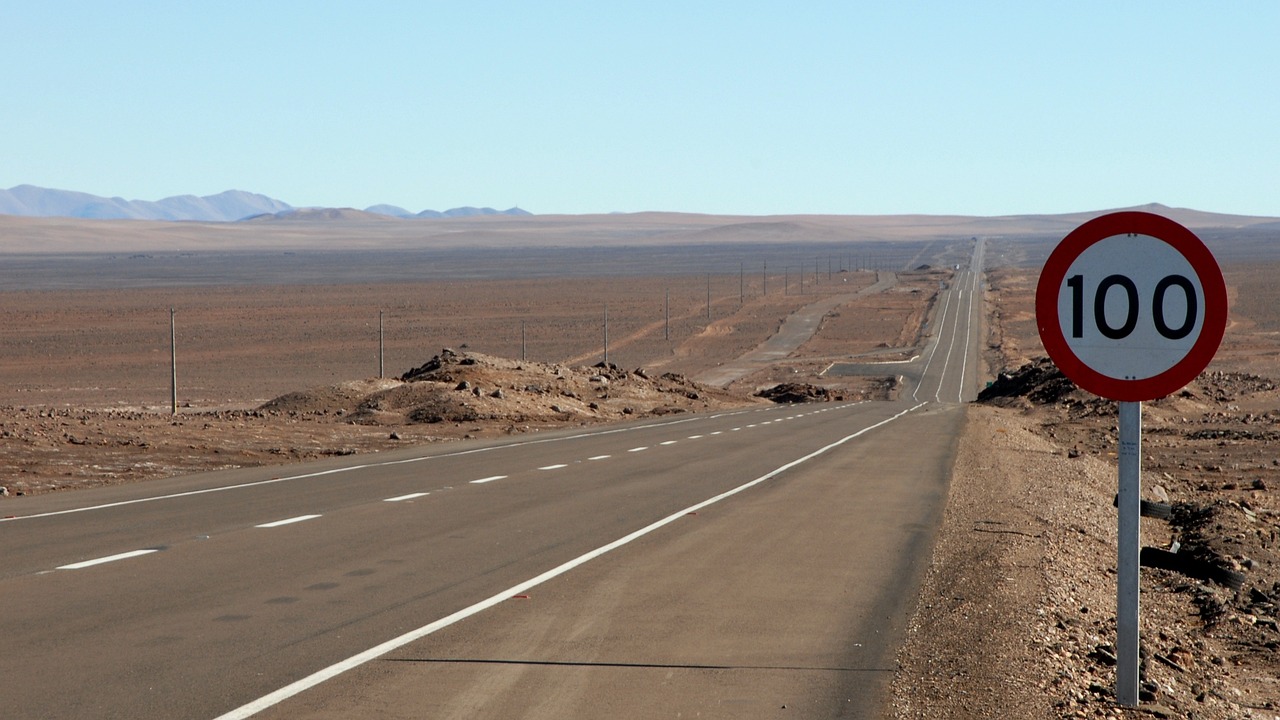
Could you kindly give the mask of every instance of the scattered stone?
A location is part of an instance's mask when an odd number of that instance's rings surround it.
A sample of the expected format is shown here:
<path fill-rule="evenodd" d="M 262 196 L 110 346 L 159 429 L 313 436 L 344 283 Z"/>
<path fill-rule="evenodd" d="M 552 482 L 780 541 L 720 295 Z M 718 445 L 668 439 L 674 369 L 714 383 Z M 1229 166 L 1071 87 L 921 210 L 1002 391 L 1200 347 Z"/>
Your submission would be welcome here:
<path fill-rule="evenodd" d="M 785 383 L 758 391 L 754 396 L 763 398 L 779 404 L 801 403 L 830 400 L 831 392 L 825 387 L 801 383 Z"/>

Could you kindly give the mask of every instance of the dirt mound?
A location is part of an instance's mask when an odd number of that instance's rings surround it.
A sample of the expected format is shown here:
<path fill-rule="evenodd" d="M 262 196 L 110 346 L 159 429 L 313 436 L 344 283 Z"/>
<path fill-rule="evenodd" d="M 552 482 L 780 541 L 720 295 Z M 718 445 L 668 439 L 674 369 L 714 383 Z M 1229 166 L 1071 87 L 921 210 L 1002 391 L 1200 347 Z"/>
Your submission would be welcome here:
<path fill-rule="evenodd" d="M 835 394 L 828 388 L 815 385 L 799 383 L 784 383 L 757 392 L 755 396 L 769 400 L 776 403 L 795 403 L 818 402 L 844 399 L 843 397 Z"/>
<path fill-rule="evenodd" d="M 258 407 L 259 411 L 290 415 L 323 414 L 340 414 L 354 411 L 371 393 L 375 393 L 398 383 L 392 380 L 373 379 L 356 381 L 292 392 L 277 397 Z"/>
<path fill-rule="evenodd" d="M 582 368 L 519 361 L 448 348 L 394 380 L 365 381 L 286 394 L 259 407 L 261 412 L 313 417 L 338 417 L 347 422 L 364 425 L 483 424 L 507 427 L 602 421 L 642 415 L 666 415 L 694 410 L 739 406 L 750 400 L 723 390 L 700 385 L 674 373 L 666 373 L 656 377 L 642 369 L 626 371 L 611 363 Z"/>

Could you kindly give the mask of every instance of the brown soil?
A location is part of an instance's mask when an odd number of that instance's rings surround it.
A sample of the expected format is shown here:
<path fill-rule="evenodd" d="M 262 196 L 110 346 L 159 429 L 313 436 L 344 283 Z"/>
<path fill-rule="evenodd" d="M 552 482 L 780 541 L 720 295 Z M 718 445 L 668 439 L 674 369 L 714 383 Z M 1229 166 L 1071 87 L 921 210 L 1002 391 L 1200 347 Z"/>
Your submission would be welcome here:
<path fill-rule="evenodd" d="M 1114 700 L 1116 423 L 1115 404 L 1080 392 L 1045 360 L 1025 365 L 1041 352 L 1031 310 L 1036 274 L 1003 268 L 991 273 L 992 363 L 1012 370 L 971 410 L 952 481 L 945 522 L 894 684 L 896 717 L 1073 717 L 1274 718 L 1280 716 L 1280 465 L 1273 446 L 1280 437 L 1280 392 L 1277 383 L 1253 371 L 1276 371 L 1269 327 L 1277 324 L 1274 304 L 1233 301 L 1233 321 L 1216 362 L 1194 384 L 1171 397 L 1143 404 L 1143 499 L 1172 505 L 1173 520 L 1142 519 L 1142 545 L 1168 550 L 1177 541 L 1180 559 L 1190 558 L 1183 571 L 1142 568 L 1143 702 L 1139 709 L 1120 708 Z M 1271 268 L 1228 268 L 1233 297 L 1252 297 L 1276 271 Z"/>
<path fill-rule="evenodd" d="M 748 352 L 769 337 L 791 311 L 829 294 L 871 284 L 874 272 L 854 272 L 849 282 L 811 284 L 804 295 L 782 295 L 780 277 L 770 296 L 748 295 L 739 303 L 739 276 L 712 276 L 712 318 L 706 319 L 706 276 L 597 278 L 344 285 L 295 285 L 14 292 L 0 294 L 10 322 L 0 341 L 0 494 L 29 494 L 150 479 L 206 470 L 282 463 L 468 437 L 491 437 L 540 429 L 765 402 L 751 395 L 770 377 L 749 378 L 729 392 L 682 379 Z M 820 382 L 840 397 L 884 397 L 884 383 L 868 377 L 830 384 L 817 377 L 824 364 L 785 370 L 785 381 Z M 176 308 L 179 413 L 171 414 L 169 307 Z M 434 375 L 410 382 L 394 379 L 440 355 L 442 345 L 456 351 Z M 841 331 L 861 338 L 882 331 L 875 314 L 852 309 L 869 321 Z M 603 360 L 603 311 L 607 302 L 610 322 L 609 368 L 593 367 Z M 383 313 L 385 379 L 377 378 L 379 310 Z M 671 318 L 667 336 L 664 307 L 669 287 Z"/>

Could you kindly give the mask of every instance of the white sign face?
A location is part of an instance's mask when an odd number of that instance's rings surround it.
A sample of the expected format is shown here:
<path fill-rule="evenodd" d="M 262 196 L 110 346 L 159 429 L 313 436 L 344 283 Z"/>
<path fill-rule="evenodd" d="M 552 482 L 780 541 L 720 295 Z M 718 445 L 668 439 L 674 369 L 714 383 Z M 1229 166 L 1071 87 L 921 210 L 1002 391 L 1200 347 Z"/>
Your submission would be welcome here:
<path fill-rule="evenodd" d="M 1169 395 L 1193 380 L 1211 361 L 1227 327 L 1227 295 L 1221 272 L 1211 253 L 1193 233 L 1171 220 L 1145 212 L 1121 211 L 1091 219 L 1066 236 L 1048 257 L 1036 288 L 1036 322 L 1046 351 L 1064 375 L 1089 392 L 1121 402 L 1150 400 Z"/>
<path fill-rule="evenodd" d="M 1164 373 L 1186 357 L 1200 336 L 1205 321 L 1205 292 L 1198 274 L 1185 256 L 1169 243 L 1149 235 L 1125 234 L 1104 238 L 1089 246 L 1068 266 L 1058 296 L 1057 309 L 1064 341 L 1080 361 L 1103 376 L 1119 380 L 1144 380 Z"/>

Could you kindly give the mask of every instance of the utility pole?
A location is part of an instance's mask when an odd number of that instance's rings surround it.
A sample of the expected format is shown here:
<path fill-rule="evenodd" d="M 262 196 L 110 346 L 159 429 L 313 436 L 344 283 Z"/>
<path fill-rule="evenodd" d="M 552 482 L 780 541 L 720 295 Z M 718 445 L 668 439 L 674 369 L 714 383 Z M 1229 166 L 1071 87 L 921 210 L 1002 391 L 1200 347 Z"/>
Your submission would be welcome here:
<path fill-rule="evenodd" d="M 176 332 L 175 309 L 170 307 L 171 331 L 171 410 L 174 415 L 178 414 L 177 387 L 176 356 Z"/>
<path fill-rule="evenodd" d="M 745 301 L 745 263 L 740 261 L 740 305 L 744 305 Z"/>
<path fill-rule="evenodd" d="M 763 262 L 762 279 L 762 296 L 767 294 L 767 260 Z"/>
<path fill-rule="evenodd" d="M 378 327 L 379 331 L 379 379 L 385 378 L 384 351 L 384 328 L 383 319 L 384 311 L 379 309 L 379 323 Z"/>
<path fill-rule="evenodd" d="M 603 339 L 604 343 L 603 358 L 603 362 L 607 370 L 608 362 L 608 307 L 606 302 L 604 308 L 604 318 Z"/>
<path fill-rule="evenodd" d="M 711 274 L 707 272 L 706 277 L 706 317 L 709 322 L 711 319 Z"/>
<path fill-rule="evenodd" d="M 522 320 L 521 323 L 521 358 L 522 362 L 527 361 L 526 323 L 526 321 Z"/>
<path fill-rule="evenodd" d="M 665 292 L 664 309 L 664 340 L 669 341 L 670 337 L 669 331 L 670 313 L 669 301 L 670 291 L 668 287 Z"/>

